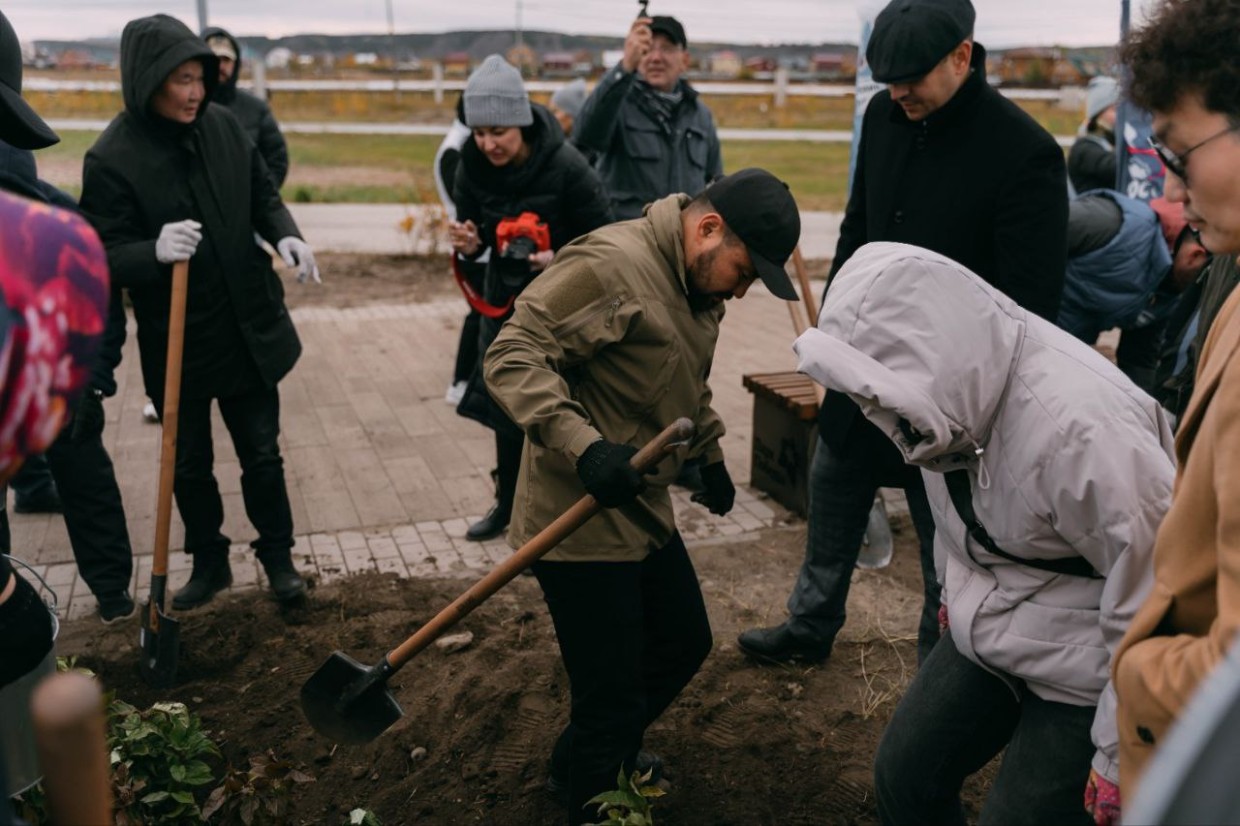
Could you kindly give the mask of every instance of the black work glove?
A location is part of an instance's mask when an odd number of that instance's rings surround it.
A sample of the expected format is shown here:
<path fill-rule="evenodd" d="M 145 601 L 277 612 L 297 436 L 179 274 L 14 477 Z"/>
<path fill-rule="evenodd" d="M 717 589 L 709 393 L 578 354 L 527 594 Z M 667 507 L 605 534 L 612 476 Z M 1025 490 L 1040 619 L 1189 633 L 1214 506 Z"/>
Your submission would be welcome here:
<path fill-rule="evenodd" d="M 630 464 L 631 459 L 638 452 L 636 447 L 599 440 L 590 445 L 582 454 L 576 465 L 577 472 L 587 491 L 604 507 L 613 508 L 634 502 L 647 485 L 641 473 Z"/>
<path fill-rule="evenodd" d="M 735 496 L 735 487 L 723 461 L 703 466 L 700 472 L 704 490 L 691 495 L 691 501 L 705 506 L 711 513 L 722 516 L 728 513 L 733 507 Z"/>
<path fill-rule="evenodd" d="M 88 388 L 77 404 L 73 420 L 70 425 L 70 440 L 75 443 L 83 442 L 101 435 L 104 427 L 104 414 L 102 393 L 93 388 Z"/>
<path fill-rule="evenodd" d="M 0 604 L 0 689 L 30 672 L 39 664 L 51 649 L 53 644 L 53 629 L 50 611 L 33 587 L 23 578 L 10 569 L 6 559 L 0 558 L 0 594 L 4 591 L 11 575 L 15 580 L 15 590 L 7 600 Z"/>

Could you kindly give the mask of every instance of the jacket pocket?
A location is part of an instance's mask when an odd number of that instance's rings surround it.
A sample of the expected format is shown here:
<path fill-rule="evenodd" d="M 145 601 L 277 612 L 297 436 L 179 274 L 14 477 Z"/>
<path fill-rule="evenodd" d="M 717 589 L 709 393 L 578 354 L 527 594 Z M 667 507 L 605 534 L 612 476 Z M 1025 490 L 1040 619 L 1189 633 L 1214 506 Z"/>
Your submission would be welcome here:
<path fill-rule="evenodd" d="M 648 162 L 656 162 L 663 156 L 665 144 L 662 131 L 654 125 L 644 120 L 636 122 L 629 120 L 624 125 L 624 141 L 627 154 L 631 159 Z"/>
<path fill-rule="evenodd" d="M 1017 676 L 1031 678 L 1083 694 L 1100 691 L 1108 679 L 1110 658 L 1100 627 L 1100 613 L 1097 609 L 1058 607 L 1024 601 L 1011 608 L 1010 622 L 1002 644 L 1003 653 L 987 652 L 988 657 Z"/>
<path fill-rule="evenodd" d="M 685 131 L 684 141 L 686 148 L 686 154 L 691 165 L 696 169 L 705 171 L 709 150 L 707 133 L 691 126 Z"/>

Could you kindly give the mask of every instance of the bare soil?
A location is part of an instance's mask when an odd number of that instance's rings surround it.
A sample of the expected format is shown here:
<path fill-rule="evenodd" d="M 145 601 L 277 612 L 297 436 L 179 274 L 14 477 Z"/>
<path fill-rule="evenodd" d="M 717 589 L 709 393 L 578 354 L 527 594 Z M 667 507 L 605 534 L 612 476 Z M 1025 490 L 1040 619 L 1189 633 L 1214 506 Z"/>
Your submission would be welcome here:
<path fill-rule="evenodd" d="M 462 296 L 450 271 L 448 256 L 358 254 L 353 253 L 323 253 L 315 255 L 323 280 L 323 284 L 305 285 L 286 284 L 285 301 L 290 310 L 300 307 L 328 307 L 347 308 L 373 304 L 399 304 L 424 302 Z M 286 282 L 291 282 L 292 276 L 286 273 Z"/>
<path fill-rule="evenodd" d="M 260 592 L 233 596 L 183 616 L 180 685 L 164 693 L 147 688 L 137 672 L 137 623 L 104 628 L 93 618 L 70 623 L 62 630 L 59 649 L 98 673 L 106 688 L 138 706 L 166 698 L 186 702 L 202 719 L 234 766 L 268 749 L 304 768 L 317 782 L 298 787 L 292 823 L 338 824 L 354 806 L 370 808 L 387 824 L 542 824 L 559 822 L 560 812 L 544 791 L 548 752 L 568 713 L 568 684 L 536 581 L 521 577 L 461 623 L 475 635 L 472 647 L 450 655 L 433 648 L 417 657 L 389 683 L 405 711 L 404 718 L 371 744 L 360 747 L 336 746 L 314 733 L 300 712 L 297 689 L 333 650 L 339 649 L 364 662 L 374 662 L 462 591 L 468 580 L 403 580 L 375 573 L 314 588 L 304 608 L 282 611 Z M 897 524 L 895 561 L 888 569 L 855 575 L 850 619 L 831 659 L 819 668 L 756 665 L 735 650 L 735 635 L 747 627 L 782 620 L 784 602 L 804 550 L 804 528 L 770 529 L 754 540 L 697 548 L 693 552 L 715 635 L 715 649 L 695 680 L 648 734 L 645 746 L 664 757 L 670 774 L 671 793 L 658 802 L 660 824 L 862 824 L 874 822 L 871 764 L 883 727 L 915 666 L 914 631 L 921 592 L 913 531 Z M 424 760 L 410 756 L 418 746 L 427 750 Z"/>

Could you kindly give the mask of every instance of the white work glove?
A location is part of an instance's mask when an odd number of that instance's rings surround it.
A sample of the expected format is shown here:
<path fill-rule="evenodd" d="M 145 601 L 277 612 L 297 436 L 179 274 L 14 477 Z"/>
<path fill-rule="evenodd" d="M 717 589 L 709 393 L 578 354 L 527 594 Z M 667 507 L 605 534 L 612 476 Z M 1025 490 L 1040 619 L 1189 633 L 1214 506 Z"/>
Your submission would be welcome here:
<path fill-rule="evenodd" d="M 157 260 L 161 263 L 169 264 L 179 261 L 189 261 L 202 238 L 201 224 L 191 219 L 187 219 L 182 221 L 163 225 L 156 243 L 155 252 Z"/>
<path fill-rule="evenodd" d="M 294 236 L 289 236 L 280 240 L 277 244 L 276 249 L 287 266 L 297 268 L 297 281 L 302 284 L 311 279 L 316 283 L 321 283 L 321 278 L 311 247 L 303 240 Z"/>

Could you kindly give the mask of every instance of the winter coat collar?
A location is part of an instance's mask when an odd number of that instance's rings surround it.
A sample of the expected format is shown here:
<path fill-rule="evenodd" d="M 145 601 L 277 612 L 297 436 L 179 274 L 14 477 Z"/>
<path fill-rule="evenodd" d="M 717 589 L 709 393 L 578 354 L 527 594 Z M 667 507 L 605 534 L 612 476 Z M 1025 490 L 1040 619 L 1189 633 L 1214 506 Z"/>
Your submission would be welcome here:
<path fill-rule="evenodd" d="M 673 274 L 677 285 L 688 296 L 687 274 L 685 267 L 683 227 L 680 215 L 691 200 L 686 194 L 673 194 L 647 205 L 643 211 L 644 219 L 650 222 L 655 238 L 657 248 Z"/>
<path fill-rule="evenodd" d="M 475 141 L 467 139 L 461 149 L 461 161 L 469 178 L 477 188 L 491 192 L 520 193 L 530 188 L 530 182 L 544 174 L 547 163 L 565 142 L 563 132 L 548 109 L 538 104 L 531 104 L 535 121 L 529 126 L 522 129 L 523 138 L 530 148 L 530 156 L 519 166 L 507 165 L 500 167 L 493 165 L 478 148 Z"/>
<path fill-rule="evenodd" d="M 928 133 L 939 133 L 951 128 L 955 124 L 968 119 L 980 100 L 985 90 L 989 88 L 986 76 L 986 49 L 979 43 L 974 43 L 970 66 L 970 75 L 954 96 L 945 104 L 922 121 L 911 121 L 900 106 L 894 104 L 890 113 L 891 121 L 908 127 L 921 129 Z"/>

